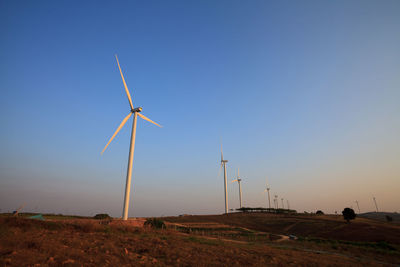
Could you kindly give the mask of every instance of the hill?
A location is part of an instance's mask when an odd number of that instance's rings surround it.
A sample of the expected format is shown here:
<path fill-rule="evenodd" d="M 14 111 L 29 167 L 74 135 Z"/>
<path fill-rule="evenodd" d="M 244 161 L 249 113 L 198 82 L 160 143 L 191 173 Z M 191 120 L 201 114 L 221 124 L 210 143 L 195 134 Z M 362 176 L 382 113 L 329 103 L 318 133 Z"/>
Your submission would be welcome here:
<path fill-rule="evenodd" d="M 277 234 L 294 235 L 301 237 L 311 237 L 338 240 L 354 241 L 361 242 L 387 242 L 400 245 L 400 226 L 381 222 L 363 218 L 357 218 L 349 223 L 344 221 L 342 216 L 330 215 L 286 215 L 263 213 L 233 213 L 226 215 L 207 215 L 195 216 L 167 217 L 162 219 L 170 222 L 181 223 L 206 222 L 216 222 L 250 229 L 265 232 Z"/>
<path fill-rule="evenodd" d="M 146 218 L 131 219 L 127 221 L 115 220 L 98 220 L 74 217 L 45 217 L 45 222 L 21 217 L 0 216 L 0 266 L 184 266 L 380 266 L 400 263 L 400 246 L 396 244 L 397 239 L 378 242 L 338 241 L 316 238 L 327 232 L 333 234 L 328 228 L 346 225 L 337 218 L 326 216 L 296 216 L 261 214 L 231 214 L 227 215 L 192 216 L 163 218 L 168 229 L 155 229 L 143 227 Z M 360 219 L 352 225 L 366 224 L 376 228 L 384 237 L 387 231 L 398 237 L 399 228 L 366 219 Z M 285 239 L 283 233 L 296 233 L 306 236 L 295 240 Z M 270 230 L 276 234 L 263 232 Z M 352 240 L 357 240 L 359 232 Z"/>
<path fill-rule="evenodd" d="M 370 212 L 366 213 L 358 214 L 357 216 L 370 219 L 382 221 L 386 222 L 387 221 L 386 216 L 390 216 L 393 220 L 392 223 L 395 224 L 400 224 L 400 214 L 396 212 Z"/>

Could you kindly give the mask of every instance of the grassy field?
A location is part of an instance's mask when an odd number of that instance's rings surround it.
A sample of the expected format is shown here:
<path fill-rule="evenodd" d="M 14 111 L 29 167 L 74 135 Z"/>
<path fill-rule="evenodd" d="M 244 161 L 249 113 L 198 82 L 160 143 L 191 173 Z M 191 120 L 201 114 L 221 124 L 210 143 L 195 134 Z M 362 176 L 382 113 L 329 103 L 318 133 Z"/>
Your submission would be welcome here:
<path fill-rule="evenodd" d="M 180 217 L 165 217 L 164 220 L 176 223 L 208 223 L 212 222 L 247 228 L 258 231 L 277 234 L 294 235 L 301 237 L 310 237 L 339 240 L 366 242 L 387 242 L 400 245 L 400 226 L 395 224 L 371 220 L 363 218 L 357 218 L 349 223 L 344 221 L 342 216 L 328 215 L 285 215 L 262 213 L 232 213 L 227 215 L 182 216 Z"/>
<path fill-rule="evenodd" d="M 48 216 L 45 222 L 22 217 L 0 216 L 0 266 L 160 266 L 392 266 L 400 263 L 399 227 L 365 219 L 356 220 L 349 225 L 336 217 L 324 216 L 298 216 L 263 214 L 230 214 L 228 215 L 193 216 L 161 218 L 166 222 L 167 229 L 150 229 L 142 226 L 145 219 L 130 220 L 126 222 L 119 220 L 97 220 L 81 217 Z M 373 233 L 369 241 L 367 237 L 359 238 L 363 232 L 366 236 L 364 224 L 368 225 L 377 231 L 381 238 L 392 235 L 392 239 L 375 241 L 377 235 Z M 300 238 L 296 240 L 281 239 L 288 233 L 295 234 Z M 346 240 L 334 234 L 343 230 L 348 234 Z M 360 224 L 362 230 L 356 230 Z"/>

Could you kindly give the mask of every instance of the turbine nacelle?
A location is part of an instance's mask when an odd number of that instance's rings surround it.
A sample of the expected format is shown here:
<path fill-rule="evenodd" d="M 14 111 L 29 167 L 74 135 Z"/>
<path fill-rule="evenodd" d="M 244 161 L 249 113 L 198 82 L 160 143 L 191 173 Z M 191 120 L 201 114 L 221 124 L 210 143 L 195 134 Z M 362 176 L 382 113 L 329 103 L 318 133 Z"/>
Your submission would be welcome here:
<path fill-rule="evenodd" d="M 137 112 L 142 112 L 142 107 L 139 107 L 131 109 L 131 111 L 132 113 Z"/>

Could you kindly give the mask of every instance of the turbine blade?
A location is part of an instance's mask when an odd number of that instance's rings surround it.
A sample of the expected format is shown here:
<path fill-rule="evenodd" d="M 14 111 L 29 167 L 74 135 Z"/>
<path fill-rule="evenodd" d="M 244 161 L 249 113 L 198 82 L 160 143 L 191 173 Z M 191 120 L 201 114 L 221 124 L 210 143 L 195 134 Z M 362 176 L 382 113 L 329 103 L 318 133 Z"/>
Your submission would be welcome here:
<path fill-rule="evenodd" d="M 237 179 L 236 180 L 232 180 L 231 183 L 239 181 Z"/>
<path fill-rule="evenodd" d="M 153 121 L 140 113 L 137 113 L 138 116 L 145 120 L 149 121 L 149 122 L 154 124 L 160 127 L 162 127 L 162 126 Z"/>
<path fill-rule="evenodd" d="M 221 162 L 218 174 L 218 179 L 220 177 L 222 168 L 222 162 Z"/>
<path fill-rule="evenodd" d="M 115 55 L 119 69 L 120 70 L 121 78 L 122 78 L 126 93 L 130 104 L 132 110 L 134 108 L 133 105 L 132 101 L 131 96 L 128 89 L 123 75 L 120 66 L 117 55 Z"/>
<path fill-rule="evenodd" d="M 106 149 L 111 142 L 114 138 L 124 125 L 130 117 L 132 115 L 132 111 L 130 114 L 125 117 L 115 132 L 106 145 L 102 151 L 101 154 L 103 154 Z"/>
<path fill-rule="evenodd" d="M 222 145 L 222 141 L 221 143 L 221 163 L 223 160 L 223 154 Z"/>

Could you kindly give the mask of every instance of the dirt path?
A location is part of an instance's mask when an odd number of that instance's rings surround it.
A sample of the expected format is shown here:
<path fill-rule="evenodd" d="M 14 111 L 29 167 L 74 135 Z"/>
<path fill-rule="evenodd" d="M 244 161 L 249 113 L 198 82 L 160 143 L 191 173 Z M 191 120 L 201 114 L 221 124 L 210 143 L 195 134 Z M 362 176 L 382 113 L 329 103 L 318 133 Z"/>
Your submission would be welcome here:
<path fill-rule="evenodd" d="M 282 237 L 281 238 L 277 240 L 273 241 L 276 242 L 280 242 L 290 240 L 290 237 L 285 235 L 278 235 Z"/>
<path fill-rule="evenodd" d="M 239 243 L 249 243 L 245 241 L 240 241 L 231 239 L 215 238 L 215 237 L 206 236 L 200 235 L 208 239 L 224 240 L 225 241 Z M 271 233 L 264 232 L 260 231 L 257 231 L 242 227 L 234 227 L 241 229 L 241 230 L 251 232 L 262 235 L 270 235 Z M 273 242 L 280 242 L 290 240 L 290 237 L 286 235 L 279 234 L 275 234 L 273 235 L 280 236 L 280 239 L 274 240 L 270 240 Z M 185 225 L 177 223 L 168 223 L 168 225 L 171 225 L 184 228 L 189 228 L 190 230 L 190 226 Z M 226 225 L 230 227 L 232 226 Z"/>

